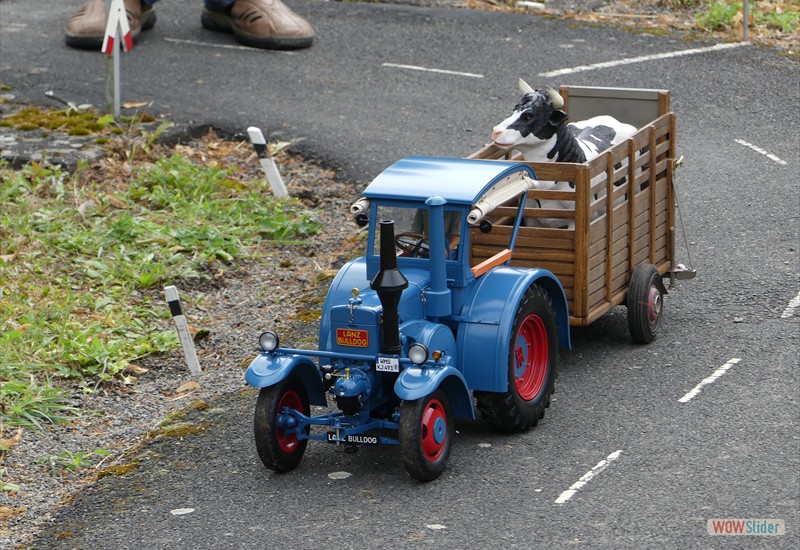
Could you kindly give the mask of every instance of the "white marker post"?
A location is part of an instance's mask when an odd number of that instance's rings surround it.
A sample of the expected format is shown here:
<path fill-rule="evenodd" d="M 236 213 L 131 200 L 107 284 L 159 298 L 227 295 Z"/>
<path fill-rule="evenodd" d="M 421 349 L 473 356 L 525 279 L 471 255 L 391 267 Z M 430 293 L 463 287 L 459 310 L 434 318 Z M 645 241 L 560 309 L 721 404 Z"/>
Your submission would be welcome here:
<path fill-rule="evenodd" d="M 164 289 L 171 314 L 175 322 L 181 344 L 183 348 L 186 362 L 191 373 L 195 375 L 200 373 L 201 370 L 192 338 L 189 332 L 186 318 L 182 311 L 177 289 L 175 286 L 169 286 Z"/>
<path fill-rule="evenodd" d="M 107 22 L 102 50 L 107 55 L 105 68 L 106 88 L 106 112 L 112 114 L 115 120 L 120 117 L 120 58 L 119 54 L 120 44 L 120 37 L 125 51 L 129 52 L 133 47 L 132 35 L 126 13 L 123 0 L 105 0 L 105 6 L 107 17 Z"/>
<path fill-rule="evenodd" d="M 269 153 L 266 141 L 260 128 L 252 126 L 247 129 L 247 131 L 251 142 L 260 161 L 261 167 L 265 174 L 267 182 L 270 186 L 275 197 L 279 199 L 285 198 L 289 195 L 287 189 L 279 172 L 274 160 Z"/>

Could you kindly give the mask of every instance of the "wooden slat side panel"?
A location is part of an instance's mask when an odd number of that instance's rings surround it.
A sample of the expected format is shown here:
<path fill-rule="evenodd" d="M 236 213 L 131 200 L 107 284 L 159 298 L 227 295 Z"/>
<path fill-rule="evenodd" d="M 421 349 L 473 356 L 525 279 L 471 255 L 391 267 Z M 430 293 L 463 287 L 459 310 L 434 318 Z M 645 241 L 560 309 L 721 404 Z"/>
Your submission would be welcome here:
<path fill-rule="evenodd" d="M 586 317 L 588 313 L 586 286 L 586 279 L 588 271 L 588 260 L 587 253 L 589 246 L 589 229 L 590 225 L 588 203 L 589 205 L 589 193 L 590 179 L 588 167 L 584 166 L 576 174 L 575 183 L 576 199 L 575 206 L 576 210 L 575 223 L 576 252 L 575 273 L 575 294 L 573 302 L 573 307 L 570 311 L 571 315 L 579 317 Z"/>

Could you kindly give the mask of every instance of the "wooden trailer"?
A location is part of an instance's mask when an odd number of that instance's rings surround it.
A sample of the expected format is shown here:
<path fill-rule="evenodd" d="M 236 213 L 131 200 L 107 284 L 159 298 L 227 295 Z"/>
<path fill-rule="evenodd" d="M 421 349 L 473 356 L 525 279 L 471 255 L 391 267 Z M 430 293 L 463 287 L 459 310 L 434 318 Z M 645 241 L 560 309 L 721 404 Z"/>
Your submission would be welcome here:
<path fill-rule="evenodd" d="M 627 305 L 629 323 L 634 340 L 647 343 L 654 338 L 661 318 L 662 295 L 667 292 L 661 277 L 691 278 L 695 272 L 675 265 L 674 255 L 676 200 L 672 179 L 676 163 L 676 117 L 670 110 L 669 91 L 659 90 L 573 87 L 562 86 L 560 92 L 565 101 L 564 109 L 574 122 L 602 114 L 608 114 L 639 129 L 634 136 L 584 163 L 531 163 L 539 181 L 571 182 L 571 191 L 533 189 L 527 195 L 525 218 L 562 219 L 564 228 L 535 227 L 530 223 L 521 228 L 510 265 L 545 268 L 554 273 L 562 283 L 568 299 L 571 326 L 586 326 L 619 304 Z M 487 234 L 472 228 L 470 262 L 474 265 L 507 247 L 516 207 L 497 208 L 490 219 L 494 229 Z M 489 159 L 522 159 L 517 153 L 499 149 L 490 143 L 468 158 Z M 575 206 L 569 209 L 540 209 L 536 199 L 568 201 Z"/>

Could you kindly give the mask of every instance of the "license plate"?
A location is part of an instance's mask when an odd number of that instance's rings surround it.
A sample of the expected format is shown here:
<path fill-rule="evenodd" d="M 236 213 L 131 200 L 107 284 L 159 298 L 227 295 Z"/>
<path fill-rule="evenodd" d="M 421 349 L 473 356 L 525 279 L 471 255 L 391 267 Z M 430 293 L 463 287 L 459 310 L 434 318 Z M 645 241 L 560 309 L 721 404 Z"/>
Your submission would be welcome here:
<path fill-rule="evenodd" d="M 337 440 L 335 432 L 327 432 L 327 441 L 333 443 L 345 443 L 367 445 L 379 445 L 378 436 L 359 434 L 342 436 Z"/>
<path fill-rule="evenodd" d="M 387 357 L 379 356 L 376 362 L 376 371 L 380 372 L 395 373 L 400 373 L 399 363 L 399 359 L 394 357 Z"/>

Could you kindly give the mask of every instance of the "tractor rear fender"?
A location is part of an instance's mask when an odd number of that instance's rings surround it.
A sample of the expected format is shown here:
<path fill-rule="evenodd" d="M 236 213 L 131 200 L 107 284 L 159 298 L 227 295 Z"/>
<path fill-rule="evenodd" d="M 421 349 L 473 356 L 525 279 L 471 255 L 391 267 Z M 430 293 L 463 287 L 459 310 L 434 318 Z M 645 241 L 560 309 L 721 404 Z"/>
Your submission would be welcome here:
<path fill-rule="evenodd" d="M 463 308 L 457 333 L 457 347 L 460 360 L 460 369 L 470 389 L 491 392 L 503 392 L 507 390 L 508 380 L 508 360 L 509 346 L 515 315 L 526 289 L 536 283 L 548 293 L 555 312 L 559 344 L 562 349 L 571 349 L 568 303 L 561 284 L 551 272 L 543 269 L 524 269 L 500 265 L 481 277 L 468 295 Z"/>
<path fill-rule="evenodd" d="M 475 414 L 470 393 L 463 377 L 457 369 L 451 366 L 444 367 L 424 368 L 413 366 L 403 370 L 396 381 L 394 387 L 395 394 L 404 401 L 411 401 L 422 398 L 441 388 L 448 397 L 454 418 L 475 420 Z"/>
<path fill-rule="evenodd" d="M 262 353 L 253 360 L 247 370 L 245 377 L 247 383 L 256 388 L 262 388 L 272 386 L 287 378 L 291 375 L 296 375 L 302 382 L 306 390 L 310 404 L 323 406 L 327 404 L 320 373 L 314 363 L 309 357 L 294 355 L 281 355 Z"/>

